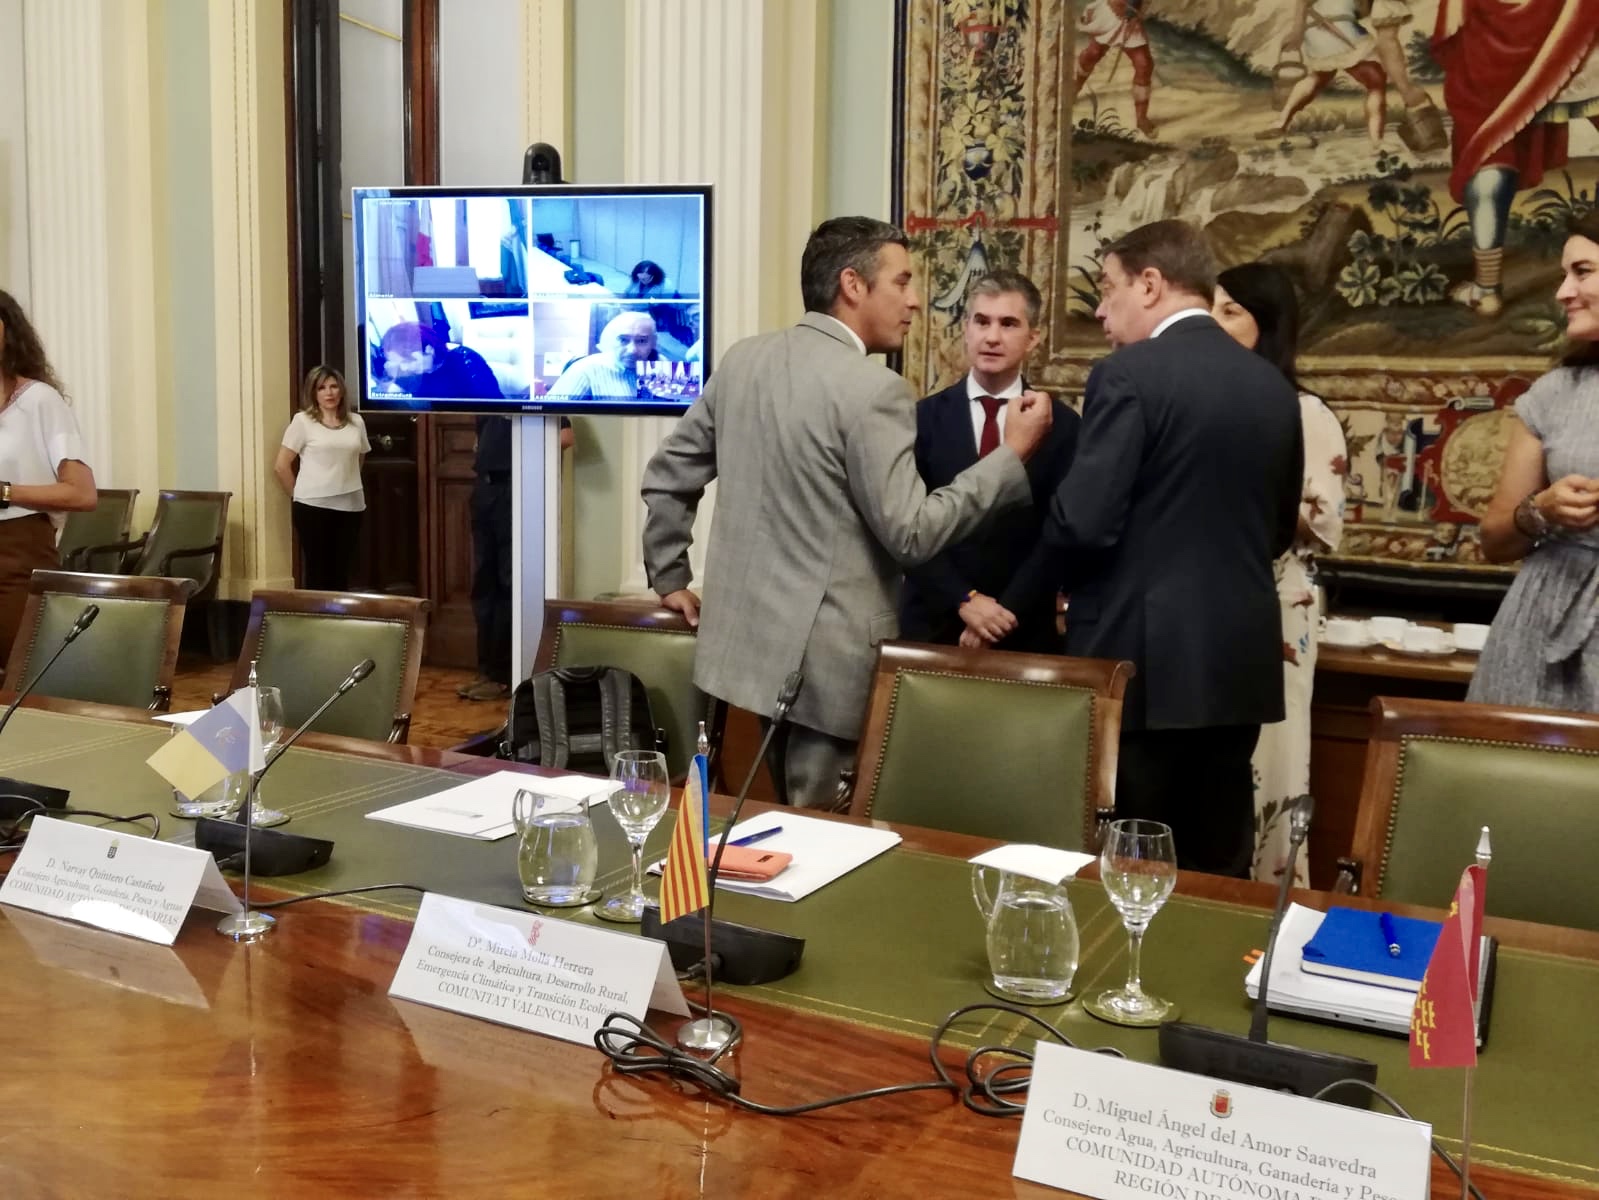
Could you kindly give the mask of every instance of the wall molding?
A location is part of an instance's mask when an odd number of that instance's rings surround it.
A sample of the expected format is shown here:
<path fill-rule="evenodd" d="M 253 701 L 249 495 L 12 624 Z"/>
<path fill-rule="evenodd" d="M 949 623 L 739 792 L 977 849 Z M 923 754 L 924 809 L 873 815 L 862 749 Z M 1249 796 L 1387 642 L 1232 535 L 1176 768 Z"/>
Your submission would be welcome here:
<path fill-rule="evenodd" d="M 713 354 L 765 328 L 774 328 L 798 317 L 798 262 L 804 239 L 823 207 L 820 132 L 823 127 L 825 28 L 820 0 L 791 0 L 783 5 L 753 4 L 743 0 L 653 0 L 628 5 L 624 60 L 626 128 L 624 155 L 627 182 L 712 183 L 715 189 Z M 623 496 L 619 551 L 624 592 L 648 591 L 640 550 L 644 510 L 637 490 L 647 461 L 675 425 L 675 418 L 638 418 L 625 423 L 618 477 Z M 699 507 L 691 558 L 698 583 L 716 497 L 714 484 Z"/>

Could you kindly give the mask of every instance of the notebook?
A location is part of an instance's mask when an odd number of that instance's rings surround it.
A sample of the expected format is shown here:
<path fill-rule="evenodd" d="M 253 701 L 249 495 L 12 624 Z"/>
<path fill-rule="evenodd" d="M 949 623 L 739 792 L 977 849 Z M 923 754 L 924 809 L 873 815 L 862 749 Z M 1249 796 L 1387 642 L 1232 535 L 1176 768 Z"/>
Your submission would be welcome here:
<path fill-rule="evenodd" d="M 1317 930 L 1301 950 L 1301 969 L 1306 972 L 1417 993 L 1442 928 L 1441 922 L 1394 916 L 1390 917 L 1394 943 L 1402 948 L 1397 956 L 1390 953 L 1390 939 L 1382 926 L 1381 913 L 1336 907 L 1329 909 Z"/>

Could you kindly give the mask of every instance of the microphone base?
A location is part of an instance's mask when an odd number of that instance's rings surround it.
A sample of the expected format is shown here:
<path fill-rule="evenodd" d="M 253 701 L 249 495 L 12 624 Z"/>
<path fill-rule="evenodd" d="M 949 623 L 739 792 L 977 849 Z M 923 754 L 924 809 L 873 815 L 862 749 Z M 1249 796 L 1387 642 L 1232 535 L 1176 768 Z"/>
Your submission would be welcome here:
<path fill-rule="evenodd" d="M 330 860 L 334 843 L 328 840 L 258 828 L 250 831 L 252 874 L 264 876 L 291 875 L 325 865 Z M 195 823 L 195 846 L 223 858 L 242 853 L 245 846 L 245 826 L 233 821 L 201 817 Z"/>
<path fill-rule="evenodd" d="M 46 810 L 66 808 L 70 795 L 68 789 L 33 783 L 9 777 L 0 777 L 0 819 L 18 820 L 42 808 Z"/>
<path fill-rule="evenodd" d="M 721 920 L 713 920 L 711 926 L 711 952 L 720 960 L 714 976 L 716 981 L 736 985 L 750 985 L 770 982 L 786 977 L 799 967 L 805 944 L 804 939 Z M 663 926 L 658 908 L 646 907 L 642 918 L 641 934 L 666 942 L 675 970 L 686 970 L 704 959 L 704 926 L 702 913 L 689 914 Z"/>
<path fill-rule="evenodd" d="M 1375 1084 L 1377 1064 L 1365 1059 L 1267 1042 L 1254 1042 L 1248 1037 L 1181 1022 L 1162 1024 L 1159 1033 L 1160 1060 L 1165 1067 L 1311 1097 L 1331 1084 L 1348 1078 Z M 1340 1088 L 1328 1101 L 1356 1107 L 1369 1107 L 1370 1092 L 1364 1088 Z"/>

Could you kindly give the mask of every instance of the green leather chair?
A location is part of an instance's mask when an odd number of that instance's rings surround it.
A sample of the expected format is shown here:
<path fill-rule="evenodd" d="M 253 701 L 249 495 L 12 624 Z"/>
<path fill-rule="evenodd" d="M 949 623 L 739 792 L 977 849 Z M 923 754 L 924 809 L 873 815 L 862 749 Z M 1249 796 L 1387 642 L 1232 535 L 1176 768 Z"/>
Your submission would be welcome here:
<path fill-rule="evenodd" d="M 676 612 L 646 604 L 552 600 L 545 603 L 544 620 L 534 671 L 566 666 L 613 666 L 632 672 L 645 685 L 656 722 L 665 730 L 668 768 L 674 783 L 687 777 L 689 761 L 694 754 L 699 723 L 704 721 L 711 747 L 711 777 L 716 781 L 726 706 L 701 692 L 692 682 L 696 641 L 694 629 Z"/>
<path fill-rule="evenodd" d="M 1097 850 L 1099 819 L 1113 808 L 1122 698 L 1134 667 L 1124 662 L 889 642 L 880 645 L 850 804 L 850 815 L 1000 839 L 1077 850 Z"/>
<path fill-rule="evenodd" d="M 70 571 L 118 573 L 124 555 L 117 549 L 94 552 L 93 548 L 127 542 L 134 507 L 139 489 L 112 489 L 100 488 L 96 508 L 87 512 L 71 512 L 67 516 L 57 545 L 61 566 Z"/>
<path fill-rule="evenodd" d="M 1599 931 L 1599 894 L 1590 884 L 1595 846 L 1599 846 L 1599 718 L 1580 714 L 1441 701 L 1379 697 L 1372 702 L 1373 722 L 1351 859 L 1341 861 L 1361 895 L 1437 908 L 1449 905 L 1463 869 L 1472 863 L 1481 827 L 1490 827 L 1494 859 L 1488 874 L 1487 911 L 1491 916 Z"/>
<path fill-rule="evenodd" d="M 205 609 L 210 656 L 217 658 L 225 657 L 226 633 L 221 607 L 213 602 L 220 566 L 231 493 L 162 489 L 150 528 L 138 539 L 87 548 L 85 555 L 99 561 L 102 554 L 116 554 L 118 565 L 110 569 L 123 574 L 190 578 L 196 585 L 190 602 Z"/>
<path fill-rule="evenodd" d="M 371 675 L 333 704 L 311 729 L 315 732 L 388 742 L 406 742 L 422 657 L 430 602 L 421 598 L 303 590 L 254 592 L 242 649 L 229 690 L 246 686 L 252 662 L 256 662 L 259 685 L 278 687 L 282 693 L 286 735 L 306 721 L 358 664 L 368 657 L 376 664 Z"/>
<path fill-rule="evenodd" d="M 92 602 L 100 608 L 94 623 L 66 648 L 35 689 L 36 695 L 166 711 L 169 706 L 187 597 L 195 587 L 192 580 L 49 571 L 34 571 L 21 625 L 5 668 L 5 689 L 13 695 L 42 671 L 84 609 Z"/>

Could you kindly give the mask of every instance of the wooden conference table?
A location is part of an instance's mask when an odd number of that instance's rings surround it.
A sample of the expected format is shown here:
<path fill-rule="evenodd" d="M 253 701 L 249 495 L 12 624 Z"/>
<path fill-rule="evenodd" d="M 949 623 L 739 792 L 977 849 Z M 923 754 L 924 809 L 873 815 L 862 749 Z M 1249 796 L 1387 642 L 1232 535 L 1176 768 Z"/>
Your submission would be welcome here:
<path fill-rule="evenodd" d="M 407 938 L 415 894 L 395 891 L 345 902 L 315 901 L 283 910 L 273 936 L 243 948 L 214 933 L 215 914 L 193 914 L 171 950 L 9 909 L 0 910 L 0 1112 L 0 1197 L 80 1196 L 527 1197 L 1043 1197 L 1060 1194 L 1009 1176 L 1019 1122 L 976 1116 L 945 1093 L 909 1093 L 788 1120 L 744 1113 L 664 1079 L 620 1076 L 593 1050 L 387 998 L 386 993 Z M 725 896 L 719 914 L 809 937 L 802 968 L 783 982 L 722 993 L 747 1030 L 733 1063 L 748 1098 L 781 1105 L 930 1076 L 926 1038 L 949 1010 L 985 999 L 983 936 L 962 860 L 989 842 L 905 827 L 902 845 L 796 905 Z M 1599 1105 L 1593 1100 L 1599 1036 L 1586 1005 L 1599 993 L 1599 935 L 1489 920 L 1503 942 L 1493 1032 L 1478 1073 L 1476 1178 L 1491 1200 L 1584 1195 L 1599 1185 Z M 268 801 L 295 814 L 291 829 L 338 840 L 331 865 L 275 884 L 295 892 L 405 878 L 470 899 L 520 906 L 512 842 L 474 843 L 364 820 L 363 813 L 503 765 L 446 753 L 333 739 L 306 740 L 265 781 Z M 1145 985 L 1181 1003 L 1186 1019 L 1237 1031 L 1248 1025 L 1241 956 L 1263 941 L 1271 890 L 1252 883 L 1186 875 L 1145 941 Z M 0 747 L 0 772 L 74 788 L 77 803 L 129 813 L 171 801 L 143 760 L 168 733 L 136 712 L 46 701 L 20 712 Z M 1375 1058 L 1381 1084 L 1457 1149 L 1460 1074 L 1409 1071 L 1403 1040 L 1274 1018 L 1274 1038 Z M 1125 970 L 1125 935 L 1095 882 L 1072 885 L 1082 941 L 1081 990 L 1116 984 Z M 1039 1011 L 1081 1046 L 1115 1045 L 1136 1058 L 1153 1059 L 1156 1034 L 1102 1025 L 1073 1004 Z M 949 1038 L 947 1061 L 984 1042 L 1027 1043 L 1019 1021 L 987 1013 Z M 625 872 L 619 831 L 596 809 L 603 877 L 614 884 Z M 1454 1179 L 1434 1163 L 1433 1194 L 1459 1195 Z M 163 819 L 163 837 L 189 838 L 187 822 Z"/>

